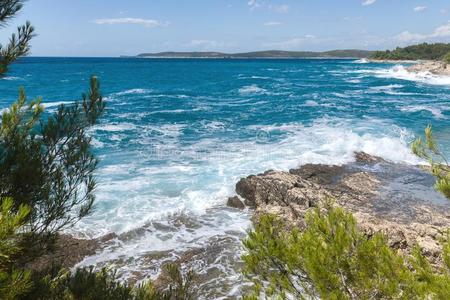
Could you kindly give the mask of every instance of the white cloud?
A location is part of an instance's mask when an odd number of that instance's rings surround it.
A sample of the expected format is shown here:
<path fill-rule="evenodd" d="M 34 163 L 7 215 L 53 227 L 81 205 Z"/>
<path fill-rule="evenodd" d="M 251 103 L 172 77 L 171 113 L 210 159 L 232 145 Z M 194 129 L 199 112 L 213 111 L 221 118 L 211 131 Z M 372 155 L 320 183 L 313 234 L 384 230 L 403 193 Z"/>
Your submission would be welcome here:
<path fill-rule="evenodd" d="M 247 3 L 248 7 L 249 5 L 250 10 L 254 10 L 260 8 L 268 9 L 277 13 L 288 13 L 290 8 L 289 5 L 285 4 L 276 4 L 278 5 L 269 4 L 268 1 L 262 0 L 249 0 Z"/>
<path fill-rule="evenodd" d="M 264 26 L 278 26 L 283 24 L 283 23 L 275 21 L 270 21 L 265 23 L 264 22 Z"/>
<path fill-rule="evenodd" d="M 433 32 L 428 34 L 424 34 L 412 33 L 408 31 L 405 31 L 396 36 L 395 39 L 402 42 L 408 42 L 419 41 L 450 37 L 450 20 L 448 23 L 443 25 L 436 28 L 435 28 Z"/>
<path fill-rule="evenodd" d="M 425 6 L 418 6 L 413 9 L 415 12 L 421 12 L 427 9 L 427 7 Z"/>
<path fill-rule="evenodd" d="M 377 1 L 375 0 L 365 0 L 363 3 L 362 1 L 362 5 L 365 6 L 371 5 L 375 3 Z"/>
<path fill-rule="evenodd" d="M 270 9 L 278 13 L 288 13 L 289 11 L 289 5 L 283 4 L 281 5 L 269 5 L 269 9 Z"/>
<path fill-rule="evenodd" d="M 249 0 L 247 4 L 248 4 L 249 7 L 253 10 L 253 9 L 261 7 L 262 4 L 257 0 Z"/>
<path fill-rule="evenodd" d="M 313 35 L 308 34 L 302 37 L 298 37 L 294 38 L 284 41 L 270 43 L 266 43 L 262 46 L 266 48 L 271 48 L 284 50 L 288 50 L 297 49 L 302 46 L 303 46 L 317 38 Z"/>
<path fill-rule="evenodd" d="M 233 46 L 233 44 L 231 43 L 222 42 L 214 40 L 199 39 L 195 39 L 184 45 L 184 47 L 192 50 L 199 51 L 216 51 L 229 48 Z"/>
<path fill-rule="evenodd" d="M 98 19 L 94 20 L 94 23 L 101 25 L 105 25 L 105 24 L 109 25 L 122 24 L 135 24 L 144 26 L 150 28 L 157 27 L 166 26 L 169 24 L 166 22 L 162 22 L 155 20 L 149 19 L 135 18 L 131 18 L 127 17 L 129 18 L 112 18 Z"/>

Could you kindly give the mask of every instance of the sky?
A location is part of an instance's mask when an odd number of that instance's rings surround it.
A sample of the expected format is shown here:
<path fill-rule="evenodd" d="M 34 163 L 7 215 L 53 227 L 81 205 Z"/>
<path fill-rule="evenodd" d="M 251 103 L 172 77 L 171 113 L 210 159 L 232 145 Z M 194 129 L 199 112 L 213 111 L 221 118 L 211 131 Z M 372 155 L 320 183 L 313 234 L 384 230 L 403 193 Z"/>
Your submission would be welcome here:
<path fill-rule="evenodd" d="M 271 49 L 321 51 L 335 49 L 387 49 L 422 42 L 450 42 L 450 0 L 226 0 L 28 0 L 18 17 L 11 22 L 8 27 L 0 28 L 0 42 L 5 43 L 15 27 L 29 20 L 36 28 L 37 36 L 32 41 L 32 56 L 107 56 L 134 55 L 145 52 L 176 51 L 217 51 L 230 53 Z"/>

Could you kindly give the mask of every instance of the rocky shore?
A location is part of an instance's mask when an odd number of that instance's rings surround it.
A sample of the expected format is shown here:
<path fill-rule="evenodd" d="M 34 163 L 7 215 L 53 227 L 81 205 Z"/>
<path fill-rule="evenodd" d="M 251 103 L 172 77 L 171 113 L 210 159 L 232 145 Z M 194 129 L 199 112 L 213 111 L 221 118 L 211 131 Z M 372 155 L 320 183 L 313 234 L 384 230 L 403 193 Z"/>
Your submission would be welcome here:
<path fill-rule="evenodd" d="M 429 72 L 435 75 L 448 76 L 450 76 L 450 64 L 446 64 L 445 62 L 439 61 L 423 61 L 425 62 L 420 62 L 413 65 L 407 68 L 408 71 L 418 73 Z"/>
<path fill-rule="evenodd" d="M 240 180 L 236 185 L 237 196 L 230 197 L 227 204 L 229 208 L 223 207 L 215 208 L 225 210 L 242 209 L 244 214 L 251 213 L 253 223 L 258 222 L 259 216 L 267 213 L 276 214 L 293 226 L 303 227 L 306 212 L 333 199 L 334 203 L 353 213 L 361 229 L 369 236 L 377 232 L 385 233 L 391 247 L 409 253 L 416 244 L 422 247 L 424 253 L 436 267 L 442 263 L 440 239 L 450 225 L 450 202 L 433 189 L 434 178 L 419 167 L 392 163 L 364 153 L 355 153 L 355 162 L 339 166 L 315 164 L 308 164 L 285 172 L 270 170 L 258 175 L 251 175 Z M 242 233 L 234 236 L 215 236 L 205 245 L 186 250 L 160 251 L 150 251 L 136 261 L 119 258 L 96 266 L 103 267 L 113 263 L 114 267 L 140 265 L 131 278 L 126 279 L 131 283 L 148 278 L 148 274 L 159 274 L 156 283 L 164 281 L 165 273 L 159 273 L 165 263 L 172 262 L 179 264 L 186 270 L 193 269 L 199 274 L 195 280 L 199 295 L 203 295 L 205 299 L 240 294 L 239 290 L 245 288 L 244 279 L 240 273 L 242 248 L 241 240 L 246 235 Z M 101 255 L 105 248 L 113 249 L 126 240 L 138 237 L 143 228 L 121 235 L 111 234 L 95 240 L 79 240 L 66 236 L 61 236 L 56 246 L 56 251 L 47 255 L 34 264 L 34 268 L 41 269 L 56 261 L 66 267 L 71 268 L 87 257 Z M 195 220 L 182 216 L 174 216 L 176 224 L 188 228 L 195 226 Z M 166 227 L 152 224 L 155 230 L 167 231 Z"/>
<path fill-rule="evenodd" d="M 450 202 L 434 191 L 432 187 L 434 179 L 428 174 L 416 167 L 390 163 L 364 153 L 356 153 L 356 163 L 339 166 L 309 164 L 287 172 L 271 171 L 241 179 L 236 186 L 237 196 L 230 198 L 228 204 L 239 208 L 246 206 L 255 210 L 253 221 L 257 223 L 258 215 L 268 213 L 278 215 L 293 226 L 304 226 L 304 216 L 307 211 L 322 204 L 332 198 L 334 203 L 353 213 L 361 229 L 369 236 L 376 232 L 382 232 L 386 234 L 389 243 L 393 248 L 408 252 L 416 245 L 422 247 L 424 253 L 434 265 L 439 265 L 442 259 L 439 241 L 446 229 L 450 227 Z"/>

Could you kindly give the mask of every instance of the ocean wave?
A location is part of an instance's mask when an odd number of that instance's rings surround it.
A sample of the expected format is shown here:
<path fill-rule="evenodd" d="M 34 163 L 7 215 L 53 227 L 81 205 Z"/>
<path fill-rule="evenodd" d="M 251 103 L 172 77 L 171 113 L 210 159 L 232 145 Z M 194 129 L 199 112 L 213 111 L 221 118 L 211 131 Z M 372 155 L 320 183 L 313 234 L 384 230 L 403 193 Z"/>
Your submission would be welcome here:
<path fill-rule="evenodd" d="M 94 126 L 94 127 L 92 130 L 98 131 L 115 132 L 125 131 L 134 130 L 136 129 L 136 125 L 135 125 L 131 123 L 109 123 L 107 124 L 102 124 Z"/>
<path fill-rule="evenodd" d="M 245 86 L 239 89 L 239 93 L 242 94 L 257 94 L 266 92 L 266 90 L 260 87 L 255 84 L 251 84 L 253 85 Z"/>
<path fill-rule="evenodd" d="M 433 85 L 450 85 L 450 76 L 436 75 L 429 72 L 409 72 L 403 65 L 397 65 L 391 68 L 379 70 L 369 70 L 369 72 L 374 74 L 380 78 L 393 78 L 398 79 L 418 82 Z"/>
<path fill-rule="evenodd" d="M 60 106 L 61 105 L 70 105 L 75 103 L 72 101 L 58 101 L 56 102 L 47 102 L 41 103 L 44 108 L 47 109 L 56 108 Z"/>
<path fill-rule="evenodd" d="M 4 80 L 11 81 L 23 80 L 23 78 L 14 76 L 7 76 L 3 77 L 0 77 L 0 79 Z"/>
<path fill-rule="evenodd" d="M 123 91 L 115 93 L 114 95 L 119 96 L 134 94 L 143 94 L 150 93 L 151 91 L 151 90 L 139 88 L 134 88 L 136 89 L 130 89 Z"/>
<path fill-rule="evenodd" d="M 431 113 L 436 119 L 444 119 L 446 118 L 443 114 L 441 109 L 440 108 L 423 105 L 414 105 L 412 106 L 405 106 L 400 108 L 401 111 L 406 112 L 410 112 L 427 111 Z"/>
<path fill-rule="evenodd" d="M 360 59 L 353 61 L 354 63 L 359 64 L 366 64 L 370 62 L 368 59 L 364 58 L 363 58 L 361 59 Z"/>

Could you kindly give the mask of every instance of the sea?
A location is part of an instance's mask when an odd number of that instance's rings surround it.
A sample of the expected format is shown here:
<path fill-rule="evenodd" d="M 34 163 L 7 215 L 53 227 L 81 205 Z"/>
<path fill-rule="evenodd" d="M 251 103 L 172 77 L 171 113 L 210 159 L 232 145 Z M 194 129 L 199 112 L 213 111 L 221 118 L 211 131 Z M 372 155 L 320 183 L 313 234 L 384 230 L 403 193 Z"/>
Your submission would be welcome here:
<path fill-rule="evenodd" d="M 206 299 L 236 297 L 245 283 L 239 271 L 242 248 L 241 241 L 251 227 L 251 211 L 226 208 L 227 197 L 235 195 L 234 187 L 239 178 L 269 170 L 286 170 L 308 163 L 343 164 L 354 161 L 354 151 L 363 151 L 392 162 L 413 165 L 421 162 L 411 153 L 409 143 L 431 124 L 444 152 L 450 156 L 450 77 L 440 77 L 428 73 L 414 74 L 407 71 L 408 66 L 352 59 L 181 59 L 28 57 L 20 59 L 0 81 L 0 111 L 8 108 L 17 98 L 19 86 L 25 88 L 29 100 L 40 97 L 47 113 L 53 113 L 60 104 L 69 104 L 81 99 L 81 94 L 87 90 L 90 76 L 98 76 L 107 109 L 99 123 L 89 130 L 94 151 L 100 160 L 96 176 L 98 182 L 94 212 L 66 232 L 80 238 L 100 238 L 106 236 L 103 247 L 95 255 L 85 258 L 78 266 L 107 266 L 116 270 L 120 279 L 141 282 L 158 275 L 163 264 L 175 260 L 185 261 L 185 268 L 194 268 L 203 278 L 202 288 L 209 293 Z"/>

